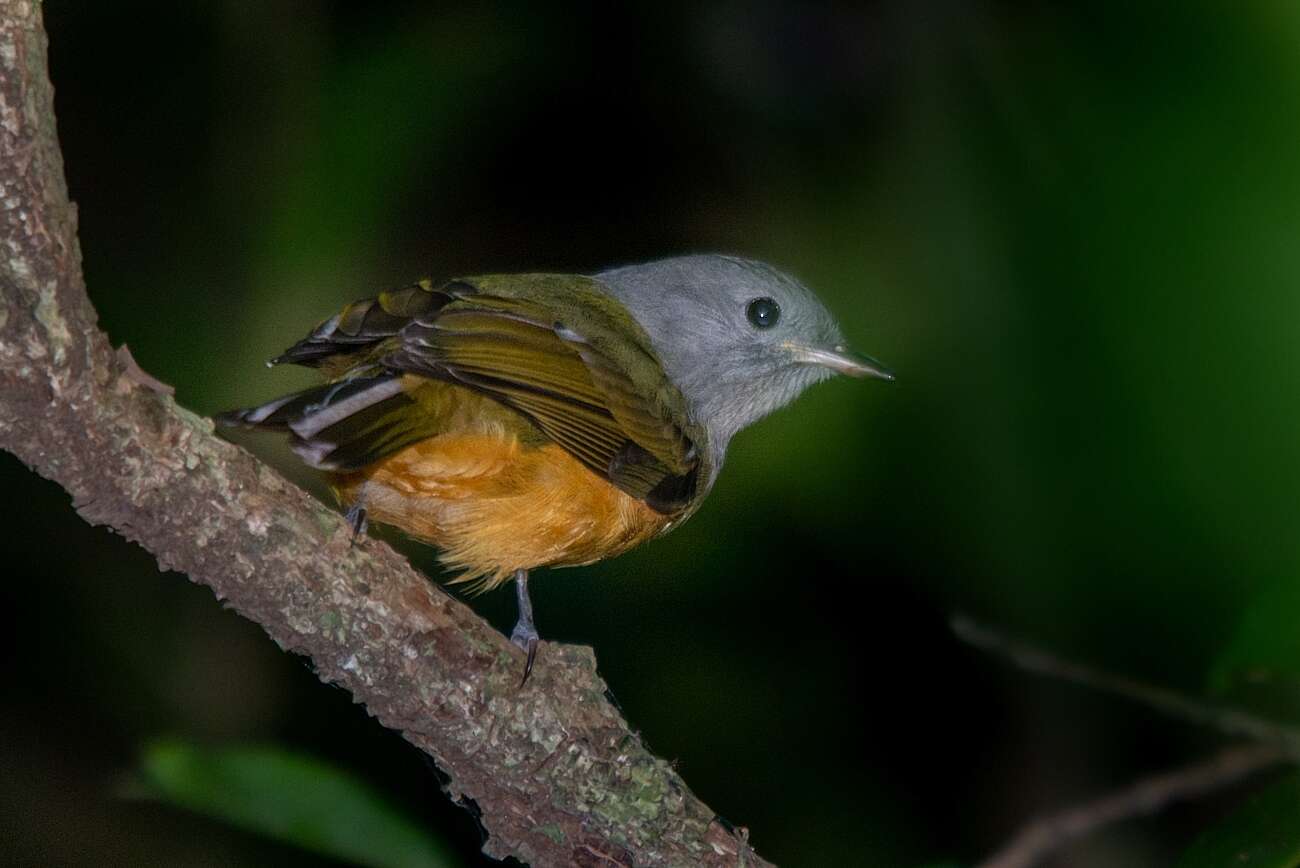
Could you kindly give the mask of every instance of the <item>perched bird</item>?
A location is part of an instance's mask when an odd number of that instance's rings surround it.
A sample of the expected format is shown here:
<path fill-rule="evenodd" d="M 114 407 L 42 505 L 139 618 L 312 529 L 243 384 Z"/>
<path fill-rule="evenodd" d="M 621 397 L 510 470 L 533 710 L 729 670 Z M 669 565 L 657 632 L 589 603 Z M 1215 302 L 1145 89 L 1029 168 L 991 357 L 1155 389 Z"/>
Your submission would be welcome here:
<path fill-rule="evenodd" d="M 679 525 L 697 509 L 717 478 L 732 436 L 835 373 L 893 379 L 893 375 L 872 359 L 849 352 L 834 318 L 806 286 L 766 264 L 726 255 L 694 255 L 617 268 L 591 276 L 548 274 L 491 275 L 458 279 L 436 287 L 427 280 L 348 305 L 270 363 L 290 362 L 320 369 L 326 384 L 218 417 L 225 424 L 289 432 L 295 453 L 326 473 L 357 535 L 374 519 L 440 548 L 442 561 L 483 590 L 515 579 L 519 613 L 511 640 L 527 653 L 524 682 L 533 668 L 538 642 L 527 584 L 531 569 L 587 564 L 622 553 Z"/>

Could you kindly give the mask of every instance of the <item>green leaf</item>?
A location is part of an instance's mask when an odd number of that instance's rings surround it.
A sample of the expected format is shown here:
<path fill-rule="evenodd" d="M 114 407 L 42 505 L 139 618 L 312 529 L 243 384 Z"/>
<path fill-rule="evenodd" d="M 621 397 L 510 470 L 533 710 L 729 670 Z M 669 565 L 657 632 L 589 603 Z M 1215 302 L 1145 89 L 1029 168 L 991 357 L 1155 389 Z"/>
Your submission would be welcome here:
<path fill-rule="evenodd" d="M 1300 582 L 1286 580 L 1265 588 L 1255 594 L 1243 612 L 1230 640 L 1218 653 L 1209 673 L 1208 688 L 1211 694 L 1221 699 L 1229 699 L 1254 711 L 1287 720 L 1300 719 L 1300 632 L 1293 627 L 1300 619 Z"/>
<path fill-rule="evenodd" d="M 1179 868 L 1223 868 L 1227 866 L 1241 866 L 1245 868 L 1296 868 L 1300 863 L 1300 773 L 1295 773 L 1257 794 L 1222 823 L 1202 834 L 1184 854 L 1178 864 Z"/>
<path fill-rule="evenodd" d="M 1291 674 L 1300 674 L 1300 634 L 1293 628 L 1300 615 L 1300 583 L 1289 579 L 1266 588 L 1255 594 L 1241 616 L 1231 640 L 1220 653 L 1211 673 L 1211 688 L 1217 692 L 1224 690 L 1232 679 L 1243 673 L 1260 672 Z"/>
<path fill-rule="evenodd" d="M 356 777 L 315 759 L 270 747 L 206 748 L 165 740 L 147 747 L 128 795 L 157 799 L 319 854 L 374 868 L 443 868 L 457 863 L 440 843 L 390 805 L 377 792 Z"/>

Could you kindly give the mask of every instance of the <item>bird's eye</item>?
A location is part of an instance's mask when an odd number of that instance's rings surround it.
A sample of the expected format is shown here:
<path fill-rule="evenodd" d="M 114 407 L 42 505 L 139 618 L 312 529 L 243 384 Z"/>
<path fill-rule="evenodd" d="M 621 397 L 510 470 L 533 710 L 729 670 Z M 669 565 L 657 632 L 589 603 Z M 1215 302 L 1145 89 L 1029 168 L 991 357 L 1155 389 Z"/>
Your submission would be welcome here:
<path fill-rule="evenodd" d="M 768 329 L 776 325 L 780 317 L 780 307 L 773 298 L 763 297 L 751 301 L 747 308 L 747 317 L 754 327 L 761 329 Z"/>

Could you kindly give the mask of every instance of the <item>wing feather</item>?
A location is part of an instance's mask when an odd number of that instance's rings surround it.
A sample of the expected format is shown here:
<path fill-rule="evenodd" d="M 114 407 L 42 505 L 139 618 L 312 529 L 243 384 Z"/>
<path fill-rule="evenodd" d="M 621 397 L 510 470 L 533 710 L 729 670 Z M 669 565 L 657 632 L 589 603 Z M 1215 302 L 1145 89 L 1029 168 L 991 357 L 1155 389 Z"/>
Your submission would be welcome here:
<path fill-rule="evenodd" d="M 430 420 L 412 420 L 422 403 L 398 398 L 411 374 L 463 385 L 508 406 L 598 475 L 664 513 L 678 512 L 691 502 L 700 465 L 699 430 L 689 425 L 684 397 L 666 378 L 644 331 L 591 278 L 557 275 L 513 275 L 457 280 L 436 289 L 426 281 L 350 304 L 276 359 L 339 372 L 338 381 L 288 403 L 273 403 L 232 418 L 243 424 L 277 423 L 295 432 L 305 453 L 351 467 L 380 458 L 434 428 Z M 365 390 L 350 384 L 364 374 L 369 384 Z"/>

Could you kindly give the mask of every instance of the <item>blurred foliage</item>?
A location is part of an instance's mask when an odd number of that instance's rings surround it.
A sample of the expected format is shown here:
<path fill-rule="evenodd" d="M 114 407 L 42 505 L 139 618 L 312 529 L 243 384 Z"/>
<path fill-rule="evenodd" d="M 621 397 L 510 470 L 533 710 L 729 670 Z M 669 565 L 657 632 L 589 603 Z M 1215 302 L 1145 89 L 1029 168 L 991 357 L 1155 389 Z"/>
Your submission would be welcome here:
<path fill-rule="evenodd" d="M 1253 797 L 1230 817 L 1198 838 L 1178 863 L 1179 868 L 1219 868 L 1223 866 L 1238 865 L 1254 868 L 1293 868 L 1300 863 L 1300 775 L 1292 774 Z"/>
<path fill-rule="evenodd" d="M 427 831 L 393 809 L 380 794 L 355 777 L 316 760 L 270 747 L 206 749 L 175 741 L 159 741 L 146 748 L 136 775 L 123 790 L 129 797 L 159 799 L 314 852 L 371 868 L 440 868 L 454 863 Z"/>
<path fill-rule="evenodd" d="M 669 537 L 607 564 L 545 576 L 533 592 L 544 636 L 592 644 L 627 716 L 709 804 L 750 829 L 759 851 L 783 865 L 908 864 L 988 853 L 1031 814 L 1079 801 L 1211 750 L 1216 739 L 1114 700 L 1007 671 L 954 642 L 944 625 L 956 609 L 1071 658 L 1300 725 L 1300 536 L 1298 532 L 1300 348 L 1300 14 L 1290 5 L 950 2 L 629 4 L 573 11 L 518 2 L 356 4 L 318 0 L 83 3 L 47 0 L 52 66 L 70 187 L 79 204 L 86 277 L 106 330 L 202 413 L 266 399 L 306 380 L 261 364 L 346 300 L 416 277 L 530 269 L 583 270 L 686 251 L 734 250 L 800 274 L 837 311 L 852 342 L 900 372 L 895 387 L 835 381 L 737 439 L 717 488 L 697 517 Z M 416 754 L 209 597 L 71 514 L 64 496 L 3 457 L 6 582 L 0 585 L 14 680 L 0 713 L 0 829 L 18 860 L 82 864 L 313 864 L 299 853 L 146 803 L 105 803 L 104 784 L 159 730 L 205 741 L 280 742 L 363 773 L 470 864 L 482 863 L 474 819 L 450 805 Z M 1071 851 L 1070 866 L 1165 865 L 1234 805 L 1231 794 L 1108 833 Z M 324 494 L 275 439 L 245 439 L 250 449 Z M 507 594 L 473 602 L 503 627 L 514 617 Z M 396 540 L 423 570 L 440 575 L 432 552 Z"/>

